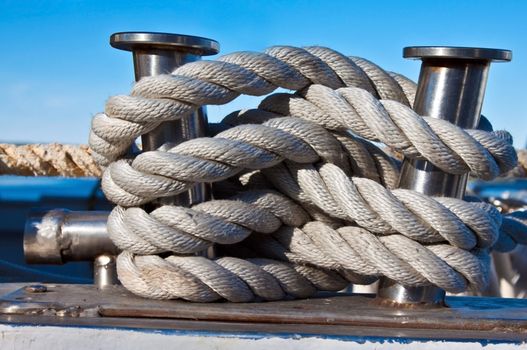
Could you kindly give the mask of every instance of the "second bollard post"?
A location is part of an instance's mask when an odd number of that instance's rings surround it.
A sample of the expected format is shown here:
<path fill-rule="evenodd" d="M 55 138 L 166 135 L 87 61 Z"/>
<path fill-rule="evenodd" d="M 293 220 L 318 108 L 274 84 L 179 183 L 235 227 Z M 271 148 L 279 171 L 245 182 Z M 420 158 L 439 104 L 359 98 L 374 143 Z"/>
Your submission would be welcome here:
<path fill-rule="evenodd" d="M 406 58 L 422 59 L 422 63 L 413 110 L 420 115 L 447 120 L 461 128 L 470 129 L 477 127 L 480 117 L 490 64 L 493 61 L 510 61 L 512 57 L 511 51 L 507 50 L 479 48 L 449 47 L 405 47 L 402 54 Z M 468 175 L 454 175 L 446 173 L 425 160 L 417 160 L 405 159 L 402 166 L 399 187 L 414 190 L 430 196 L 440 196 L 460 198 L 464 196 Z M 431 304 L 442 305 L 444 301 L 445 291 L 434 286 L 426 287 L 414 287 L 401 285 L 384 277 L 379 284 L 378 297 L 382 303 L 389 304 L 413 306 L 423 304 Z"/>

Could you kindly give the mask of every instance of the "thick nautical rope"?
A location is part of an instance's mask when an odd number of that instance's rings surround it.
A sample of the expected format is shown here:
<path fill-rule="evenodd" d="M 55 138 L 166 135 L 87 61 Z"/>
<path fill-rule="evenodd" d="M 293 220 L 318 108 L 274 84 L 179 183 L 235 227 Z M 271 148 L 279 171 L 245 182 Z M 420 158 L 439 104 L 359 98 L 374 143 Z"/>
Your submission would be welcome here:
<path fill-rule="evenodd" d="M 32 144 L 24 145 L 0 144 L 0 175 L 39 176 L 53 176 L 80 177 L 84 176 L 97 177 L 101 177 L 101 171 L 93 159 L 91 150 L 85 145 L 78 146 L 57 144 Z"/>
<path fill-rule="evenodd" d="M 401 152 L 408 158 L 425 158 L 444 171 L 453 174 L 461 174 L 472 172 L 473 176 L 487 180 L 492 179 L 514 167 L 517 160 L 516 154 L 511 145 L 510 135 L 502 132 L 489 132 L 478 130 L 463 130 L 448 122 L 440 119 L 420 116 L 409 107 L 395 101 L 379 100 L 364 90 L 352 87 L 333 90 L 321 85 L 313 85 L 299 92 L 302 96 L 287 94 L 273 94 L 261 103 L 260 108 L 284 115 L 292 115 L 311 120 L 329 130 L 351 131 L 357 135 L 372 141 L 378 141 Z"/>
<path fill-rule="evenodd" d="M 121 248 L 140 254 L 170 251 L 181 253 L 189 253 L 206 248 L 213 243 L 230 244 L 240 241 L 249 235 L 248 226 L 254 232 L 268 233 L 275 232 L 275 236 L 287 239 L 287 232 L 295 227 L 295 232 L 312 232 L 312 237 L 318 237 L 319 247 L 311 248 L 307 243 L 296 245 L 289 242 L 290 248 L 300 248 L 309 255 L 301 260 L 289 261 L 338 271 L 343 269 L 371 277 L 385 275 L 410 285 L 432 283 L 453 292 L 465 291 L 467 284 L 463 276 L 469 281 L 472 289 L 480 289 L 485 285 L 486 265 L 479 261 L 487 257 L 481 252 L 492 246 L 498 238 L 501 216 L 492 206 L 482 203 L 475 204 L 448 198 L 433 199 L 408 190 L 396 190 L 394 196 L 381 186 L 370 180 L 354 178 L 368 199 L 387 203 L 378 215 L 368 210 L 373 202 L 359 202 L 345 193 L 346 185 L 341 188 L 344 198 L 349 199 L 349 205 L 344 206 L 352 216 L 357 216 L 371 231 L 350 227 L 351 232 L 358 232 L 377 243 L 373 248 L 378 261 L 372 262 L 365 241 L 356 242 L 359 236 L 348 237 L 349 246 L 335 243 L 329 232 L 338 237 L 344 228 L 334 231 L 328 226 L 318 222 L 309 223 L 299 230 L 300 225 L 306 222 L 307 215 L 280 196 L 273 194 L 273 200 L 266 205 L 268 209 L 279 209 L 284 215 L 279 215 L 285 227 L 273 216 L 262 221 L 265 214 L 242 202 L 231 202 L 236 199 L 252 204 L 269 200 L 269 192 L 247 192 L 231 201 L 212 201 L 192 207 L 199 211 L 175 207 L 164 207 L 154 210 L 146 221 L 142 218 L 148 214 L 134 208 L 128 210 L 127 220 L 121 216 L 123 209 L 116 209 L 109 220 L 109 229 L 113 239 Z M 422 253 L 420 257 L 399 255 L 407 250 L 409 244 Z M 217 210 L 222 211 L 222 219 L 228 222 L 218 222 L 218 215 L 213 219 L 200 218 L 198 214 L 214 215 Z M 426 271 L 422 269 L 423 261 L 440 266 Z M 409 236 L 389 234 L 395 232 L 387 222 L 391 222 L 399 231 Z M 526 244 L 524 225 L 521 230 L 515 230 Z M 363 283 L 372 279 L 363 278 L 353 280 L 354 283 Z M 139 236 L 150 244 L 138 243 L 134 236 Z M 357 259 L 355 250 L 369 255 Z M 372 232 L 379 232 L 391 238 L 377 237 Z M 333 167 L 338 172 L 343 172 L 333 165 L 327 164 L 322 167 Z M 338 264 L 331 260 L 336 258 L 346 262 Z M 410 202 L 411 211 L 402 204 Z M 339 179 L 328 179 L 333 183 L 339 183 Z M 189 237 L 200 240 L 201 244 L 192 241 Z M 296 217 L 296 223 L 286 221 Z M 418 280 L 416 269 L 422 272 Z M 407 243 L 411 237 L 415 242 Z M 466 250 L 475 248 L 472 253 Z M 320 230 L 321 224 L 326 230 Z M 221 231 L 225 236 L 218 236 Z M 442 274 L 435 273 L 442 269 Z M 190 250 L 187 244 L 191 241 Z"/>
<path fill-rule="evenodd" d="M 454 174 L 461 174 L 471 171 L 474 176 L 488 180 L 513 168 L 517 160 L 509 135 L 503 132 L 489 132 L 478 130 L 463 130 L 443 120 L 418 116 L 410 107 L 394 101 L 377 100 L 367 91 L 353 87 L 343 88 L 336 91 L 320 85 L 312 85 L 302 91 L 306 99 L 293 95 L 275 94 L 262 101 L 261 108 L 306 119 L 327 129 L 341 132 L 350 131 L 372 141 L 380 141 L 412 158 L 425 158 L 445 171 Z M 167 196 L 187 190 L 191 181 L 216 182 L 233 175 L 242 168 L 265 168 L 275 164 L 277 159 L 270 163 L 260 159 L 262 149 L 268 154 L 278 154 L 282 160 L 286 159 L 301 163 L 312 163 L 319 160 L 308 156 L 307 148 L 316 149 L 320 139 L 315 128 L 307 123 L 300 125 L 300 121 L 272 119 L 260 125 L 240 125 L 220 133 L 213 140 L 197 139 L 186 142 L 174 148 L 167 153 L 158 151 L 146 152 L 137 157 L 133 162 L 123 161 L 113 163 L 102 178 L 110 200 L 115 201 L 126 196 L 129 203 L 115 202 L 124 205 L 138 205 L 159 196 L 161 189 Z M 189 166 L 203 169 L 212 168 L 202 175 L 189 179 Z M 237 153 L 228 158 L 226 149 L 236 149 Z M 246 160 L 250 157 L 248 164 L 240 164 L 241 159 Z M 111 134 L 116 131 L 109 127 L 105 132 Z M 221 159 L 214 158 L 219 154 L 224 155 Z"/>
<path fill-rule="evenodd" d="M 527 244 L 527 217 L 523 211 L 500 217 L 496 209 L 485 203 L 469 207 L 473 214 L 469 222 L 481 226 L 487 224 L 483 218 L 491 217 L 491 226 L 500 227 L 499 234 L 497 230 L 486 230 L 491 234 L 490 241 L 479 243 L 475 249 L 466 250 L 454 245 L 443 242 L 424 244 L 400 234 L 378 235 L 359 227 L 347 226 L 335 228 L 321 222 L 311 222 L 301 227 L 284 227 L 270 235 L 253 234 L 241 243 L 243 249 L 238 245 L 230 246 L 228 250 L 232 255 L 242 257 L 247 248 L 255 255 L 301 264 L 306 264 L 336 271 L 344 270 L 353 272 L 365 278 L 369 276 L 373 278 L 386 276 L 406 285 L 426 285 L 433 284 L 452 292 L 459 292 L 467 289 L 480 290 L 486 286 L 488 281 L 489 256 L 488 251 L 492 244 L 492 250 L 503 252 L 512 250 L 516 244 Z M 465 202 L 455 199 L 441 198 L 449 203 L 451 207 L 458 205 L 457 211 L 468 206 Z"/>
<path fill-rule="evenodd" d="M 224 244 L 231 244 L 239 242 L 246 238 L 253 232 L 270 234 L 276 231 L 283 225 L 297 227 L 307 223 L 310 219 L 308 214 L 298 205 L 276 192 L 268 190 L 244 192 L 225 200 L 213 200 L 195 205 L 190 208 L 174 206 L 162 206 L 149 213 L 140 208 L 125 208 L 118 206 L 111 212 L 108 221 L 108 230 L 110 237 L 119 248 L 137 254 L 156 254 L 164 252 L 173 252 L 181 254 L 189 254 L 202 251 L 215 243 Z"/>
<path fill-rule="evenodd" d="M 225 104 L 241 94 L 255 95 L 259 96 L 268 94 L 279 87 L 294 90 L 299 90 L 312 84 L 319 84 L 334 88 L 349 86 L 358 86 L 384 99 L 392 99 L 410 105 L 397 80 L 372 63 L 363 59 L 347 57 L 330 49 L 318 47 L 310 47 L 303 49 L 284 46 L 274 46 L 262 53 L 240 52 L 220 57 L 217 61 L 201 61 L 189 63 L 177 69 L 170 75 L 143 78 L 134 87 L 130 96 L 114 96 L 107 102 L 105 112 L 94 116 L 90 138 L 90 145 L 99 164 L 106 165 L 122 156 L 137 137 L 155 128 L 163 121 L 180 119 L 193 112 L 198 106 L 210 104 Z"/>
<path fill-rule="evenodd" d="M 112 163 L 103 174 L 102 183 L 107 198 L 117 204 L 124 206 L 133 206 L 146 203 L 156 198 L 182 193 L 198 182 L 217 182 L 235 175 L 244 169 L 258 169 L 269 168 L 285 160 L 301 163 L 309 164 L 321 161 L 334 163 L 344 169 L 352 168 L 352 147 L 358 143 L 350 136 L 344 134 L 334 135 L 314 123 L 297 118 L 285 117 L 269 120 L 260 125 L 253 124 L 234 127 L 218 134 L 213 138 L 201 138 L 187 141 L 167 151 L 155 151 L 145 152 L 137 156 L 133 161 L 121 160 Z M 395 162 L 372 145 L 367 147 L 367 156 L 377 155 L 377 166 L 382 165 L 384 171 L 378 174 L 373 170 L 379 168 L 368 169 L 364 171 L 375 176 L 391 187 L 395 185 L 397 172 Z"/>
<path fill-rule="evenodd" d="M 243 193 L 228 200 L 218 200 L 202 203 L 189 208 L 163 206 L 148 214 L 141 209 L 116 207 L 109 216 L 108 227 L 110 236 L 116 245 L 125 252 L 118 256 L 119 277 L 124 286 L 136 294 L 152 298 L 182 298 L 193 301 L 206 302 L 223 298 L 237 302 L 250 301 L 255 299 L 272 300 L 282 299 L 287 295 L 294 297 L 307 297 L 319 290 L 340 290 L 356 279 L 323 268 L 309 267 L 302 264 L 275 261 L 267 259 L 241 259 L 225 257 L 214 260 L 196 256 L 171 256 L 165 259 L 150 254 L 158 254 L 162 252 L 191 253 L 205 249 L 213 243 L 230 244 L 243 240 L 253 232 L 272 234 L 285 224 L 292 227 L 303 225 L 310 218 L 302 208 L 280 195 L 269 191 L 253 191 Z M 222 232 L 223 236 L 218 236 L 218 232 Z"/>
<path fill-rule="evenodd" d="M 433 284 L 453 293 L 470 289 L 479 290 L 488 284 L 488 253 L 483 250 L 468 251 L 446 244 L 422 245 L 402 235 L 377 236 L 359 227 L 347 226 L 336 229 L 319 222 L 311 222 L 301 228 L 284 228 L 270 236 L 253 235 L 241 243 L 260 255 L 284 261 L 315 266 L 337 271 L 342 270 L 351 271 L 364 278 L 370 277 L 370 282 L 381 276 L 386 276 L 406 285 L 421 286 Z M 233 249 L 234 253 L 244 250 Z"/>
<path fill-rule="evenodd" d="M 105 113 L 94 118 L 90 142 L 101 165 L 105 166 L 122 156 L 135 138 L 164 121 L 182 118 L 201 104 L 226 103 L 242 93 L 260 95 L 269 93 L 277 86 L 301 90 L 299 95 L 273 95 L 259 106 L 280 114 L 289 114 L 309 120 L 287 117 L 270 119 L 259 125 L 239 125 L 210 138 L 192 140 L 179 145 L 168 152 L 146 152 L 131 160 L 121 160 L 110 164 L 103 177 L 103 187 L 110 200 L 120 204 L 110 216 L 109 227 L 114 241 L 126 251 L 118 258 L 119 276 L 125 287 L 140 295 L 159 298 L 183 298 L 196 301 L 208 301 L 223 298 L 233 301 L 247 301 L 256 297 L 266 299 L 248 279 L 257 268 L 245 261 L 229 260 L 228 268 L 221 259 L 213 262 L 200 257 L 171 257 L 164 259 L 150 255 L 145 257 L 133 255 L 166 252 L 190 253 L 215 243 L 231 244 L 245 239 L 250 231 L 269 234 L 276 226 L 259 227 L 255 222 L 269 217 L 263 210 L 257 215 L 241 215 L 243 204 L 223 201 L 201 204 L 190 209 L 163 207 L 148 214 L 140 209 L 123 207 L 140 205 L 160 196 L 168 196 L 183 192 L 197 182 L 216 182 L 235 175 L 245 169 L 265 169 L 264 174 L 286 194 L 303 205 L 313 217 L 313 207 L 341 221 L 327 218 L 327 223 L 315 222 L 304 225 L 302 231 L 309 227 L 338 227 L 342 221 L 362 225 L 368 229 L 353 227 L 339 229 L 362 233 L 379 241 L 377 263 L 366 260 L 371 266 L 369 270 L 348 266 L 318 264 L 316 259 L 306 259 L 286 270 L 298 277 L 301 268 L 314 291 L 323 285 L 312 277 L 329 275 L 328 269 L 338 271 L 340 279 L 361 283 L 372 282 L 371 276 L 385 275 L 410 285 L 435 284 L 451 291 L 461 291 L 469 285 L 478 289 L 483 283 L 476 276 L 484 274 L 486 254 L 482 253 L 496 241 L 501 217 L 488 208 L 453 200 L 428 198 L 411 191 L 398 190 L 394 194 L 374 182 L 359 178 L 348 178 L 354 167 L 337 155 L 344 153 L 351 159 L 358 148 L 346 147 L 355 138 L 346 136 L 347 130 L 374 141 L 382 141 L 409 157 L 425 158 L 451 173 L 471 172 L 485 178 L 491 178 L 515 165 L 515 153 L 507 139 L 499 133 L 467 132 L 444 122 L 418 116 L 408 106 L 414 95 L 414 85 L 404 77 L 386 72 L 367 61 L 355 58 L 351 59 L 324 48 L 299 49 L 286 47 L 268 49 L 267 54 L 242 53 L 225 56 L 218 62 L 191 63 L 176 70 L 173 75 L 147 78 L 137 83 L 130 97 L 121 96 L 109 100 Z M 295 296 L 300 294 L 286 290 L 284 275 L 273 274 L 283 293 Z M 390 188 L 395 186 L 380 171 L 373 179 Z M 332 192 L 323 177 L 339 179 Z M 360 189 L 378 194 L 381 199 L 366 196 L 365 204 Z M 319 267 L 307 277 L 304 264 Z M 285 221 L 277 219 L 278 233 L 283 231 Z M 299 191 L 293 191 L 281 184 L 295 184 Z M 402 217 L 385 214 L 393 208 Z M 355 259 L 357 266 L 365 265 L 365 260 Z M 290 172 L 289 177 L 279 175 L 285 169 Z M 340 87 L 355 84 L 363 89 Z M 365 213 L 372 220 L 366 220 L 357 213 Z M 432 139 L 437 148 L 425 145 Z M 325 240 L 332 235 L 317 234 Z M 459 144 L 468 144 L 469 153 Z M 250 292 L 237 294 L 238 288 Z M 330 253 L 328 261 L 336 258 Z"/>
<path fill-rule="evenodd" d="M 495 216 L 499 216 L 498 212 L 491 205 L 485 205 L 487 209 L 479 208 L 480 204 L 466 202 L 457 199 L 440 197 L 430 197 L 411 190 L 400 189 L 390 190 L 371 180 L 355 177 L 348 177 L 338 166 L 328 163 L 316 167 L 312 165 L 302 165 L 291 163 L 287 167 L 289 171 L 285 171 L 283 167 L 275 167 L 265 172 L 267 176 L 280 191 L 299 202 L 314 205 L 330 216 L 358 225 L 376 234 L 386 235 L 399 233 L 422 243 L 434 243 L 446 241 L 455 246 L 465 249 L 471 249 L 475 247 L 490 247 L 495 243 L 501 221 L 496 222 Z M 287 174 L 295 173 L 287 180 Z"/>
<path fill-rule="evenodd" d="M 117 268 L 119 272 L 119 278 L 125 287 L 135 294 L 148 298 L 163 299 L 174 299 L 178 298 L 198 302 L 207 302 L 225 299 L 234 302 L 244 302 L 258 300 L 279 300 L 287 297 L 300 298 L 306 298 L 312 295 L 318 290 L 338 291 L 346 287 L 348 282 L 338 274 L 310 267 L 306 265 L 296 265 L 262 258 L 250 259 L 243 259 L 228 257 L 224 257 L 214 260 L 196 256 L 188 256 L 184 257 L 172 255 L 164 259 L 154 255 L 141 256 L 126 252 L 122 252 L 117 259 Z"/>
<path fill-rule="evenodd" d="M 140 282 L 138 286 L 137 282 L 142 280 L 141 278 L 141 274 L 136 267 L 135 271 L 139 274 L 132 277 L 134 278 L 128 279 L 124 277 L 121 277 L 121 279 L 125 285 L 136 293 L 142 295 L 142 292 L 144 292 L 144 288 L 141 288 Z M 333 283 L 333 287 L 326 285 L 325 286 L 321 284 L 321 281 L 317 282 L 311 276 L 310 283 L 306 284 L 312 286 L 307 290 L 309 291 L 308 295 L 312 294 L 316 289 L 312 287 L 314 285 L 318 286 L 319 290 L 321 288 L 327 290 L 335 290 L 339 289 L 343 287 L 342 283 Z M 292 295 L 301 296 L 289 287 L 288 286 L 287 279 L 283 281 L 281 279 L 280 283 L 283 287 L 285 286 L 288 294 Z M 181 296 L 181 292 L 177 295 L 171 294 L 163 296 L 166 297 L 171 297 L 169 298 L 177 297 L 181 297 L 191 300 L 198 300 L 205 301 L 202 299 L 193 299 L 193 297 L 187 295 L 185 296 Z M 387 158 L 382 156 L 376 156 L 375 158 L 377 163 L 383 163 L 383 158 Z M 119 257 L 119 262 L 126 257 L 131 258 L 131 256 L 124 254 Z M 393 167 L 390 161 L 386 161 L 385 168 Z M 370 150 L 373 150 L 373 154 L 378 153 L 375 147 L 369 147 Z M 390 92 L 386 90 L 386 86 L 381 90 L 385 94 L 389 94 Z M 233 298 L 225 295 L 224 295 L 222 296 L 230 300 L 237 300 Z M 325 274 L 321 274 L 319 271 L 316 278 L 320 279 L 320 276 L 325 276 Z M 310 270 L 306 267 L 304 267 L 300 270 L 305 272 Z M 358 142 L 353 142 L 357 145 L 354 147 L 360 147 L 360 141 Z M 151 293 L 147 293 L 147 296 L 153 297 L 154 294 L 150 292 Z M 127 274 L 125 273 L 121 273 L 121 276 L 124 276 Z M 275 279 L 281 276 L 279 275 L 275 275 Z M 216 295 L 215 297 L 216 299 L 221 296 Z M 302 276 L 296 276 L 295 278 L 297 279 Z M 128 284 L 129 280 L 133 283 Z M 189 257 L 189 259 L 194 259 L 193 257 Z M 383 85 L 391 85 L 386 83 Z M 155 288 L 155 290 L 159 290 L 159 288 Z M 151 279 L 148 280 L 152 283 Z M 386 166 L 387 163 L 390 166 Z M 290 273 L 293 270 L 289 270 Z M 152 274 L 148 274 L 149 277 Z M 319 146 L 315 148 L 320 148 Z M 299 268 L 297 266 L 297 271 Z M 270 299 L 268 296 L 266 298 Z M 131 260 L 128 260 L 129 263 Z M 352 144 L 350 147 L 354 145 Z M 289 275 L 285 275 L 285 277 Z M 361 147 L 364 148 L 364 146 Z M 394 178 L 394 176 L 391 177 Z M 284 269 L 284 267 L 281 268 Z M 306 294 L 303 295 L 306 296 Z"/>
<path fill-rule="evenodd" d="M 285 159 L 301 163 L 312 163 L 320 160 L 331 161 L 328 156 L 336 157 L 333 152 L 318 151 L 318 156 L 308 150 L 317 150 L 323 138 L 332 143 L 323 128 L 316 128 L 314 124 L 295 118 L 270 119 L 261 125 L 240 125 L 222 132 L 212 139 L 198 139 L 187 141 L 166 152 L 157 151 L 145 152 L 132 161 L 115 161 L 103 175 L 103 185 L 110 200 L 123 205 L 138 205 L 162 195 L 168 196 L 183 192 L 190 187 L 192 182 L 215 182 L 234 175 L 244 168 L 256 169 L 267 168 Z M 516 153 L 505 133 L 474 130 L 465 131 L 447 122 L 432 118 L 424 118 L 419 116 L 409 108 L 399 104 L 395 104 L 402 109 L 392 113 L 404 122 L 398 122 L 411 131 L 406 134 L 398 133 L 399 129 L 393 122 L 394 117 L 387 116 L 384 109 L 380 108 L 374 111 L 368 123 L 362 122 L 365 128 L 382 123 L 383 118 L 394 127 L 392 131 L 393 139 L 399 138 L 399 142 L 390 144 L 410 156 L 416 154 L 411 145 L 400 136 L 417 135 L 421 155 L 425 154 L 427 159 L 445 171 L 456 174 L 471 171 L 475 176 L 486 179 L 491 179 L 513 168 L 516 164 Z M 316 120 L 329 129 L 354 130 L 357 123 L 351 120 L 346 123 L 350 128 L 346 129 L 332 116 L 338 116 L 342 113 L 335 113 Z M 317 116 L 316 112 L 307 113 L 299 111 L 298 116 L 312 118 Z M 326 120 L 336 120 L 333 126 L 327 125 Z M 340 89 L 350 91 L 360 91 L 353 88 Z M 320 86 L 314 86 L 310 88 L 326 89 Z M 376 137 L 369 135 L 373 141 L 378 141 Z M 368 136 L 368 132 L 364 131 L 362 136 Z M 291 115 L 297 116 L 296 111 L 292 111 Z M 329 105 L 335 105 L 330 101 L 326 101 Z"/>

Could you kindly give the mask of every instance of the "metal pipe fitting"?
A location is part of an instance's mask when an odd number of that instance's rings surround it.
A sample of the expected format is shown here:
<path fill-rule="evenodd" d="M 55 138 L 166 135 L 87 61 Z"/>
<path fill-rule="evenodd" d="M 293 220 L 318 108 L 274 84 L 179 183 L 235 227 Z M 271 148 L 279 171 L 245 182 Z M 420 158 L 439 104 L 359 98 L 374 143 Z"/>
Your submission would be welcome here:
<path fill-rule="evenodd" d="M 479 48 L 445 47 L 405 47 L 402 54 L 406 58 L 422 59 L 422 63 L 413 110 L 418 114 L 446 120 L 460 127 L 467 129 L 476 128 L 479 122 L 490 64 L 493 61 L 510 61 L 512 57 L 511 51 L 506 50 Z M 464 196 L 468 175 L 454 175 L 445 173 L 426 160 L 417 160 L 405 159 L 402 166 L 399 187 L 413 190 L 432 196 L 442 196 L 460 198 Z M 435 287 L 410 287 L 401 285 L 391 280 L 384 278 L 380 283 L 378 297 L 382 302 L 411 305 L 424 304 L 443 304 L 445 293 L 442 289 Z"/>
<path fill-rule="evenodd" d="M 114 255 L 103 254 L 97 257 L 94 261 L 94 283 L 97 288 L 103 289 L 109 286 L 118 284 L 117 270 L 116 265 L 116 259 Z"/>
<path fill-rule="evenodd" d="M 92 211 L 76 212 L 63 209 L 57 209 L 46 212 L 37 212 L 31 213 L 26 222 L 25 226 L 23 247 L 26 262 L 30 264 L 62 264 L 72 261 L 90 261 L 98 256 L 106 254 L 117 254 L 118 250 L 108 236 L 106 224 L 109 213 L 102 211 Z"/>
<path fill-rule="evenodd" d="M 136 82 L 145 77 L 171 73 L 177 68 L 183 64 L 200 60 L 201 56 L 212 55 L 219 53 L 219 44 L 214 40 L 200 37 L 175 34 L 143 32 L 124 32 L 111 34 L 110 45 L 115 48 L 132 52 Z M 207 136 L 207 119 L 205 107 L 200 107 L 193 114 L 176 121 L 169 121 L 161 123 L 156 129 L 142 136 L 142 151 L 149 151 L 158 149 L 166 150 L 186 140 Z M 210 186 L 206 184 L 198 184 L 187 192 L 173 197 L 158 199 L 153 205 L 171 204 L 189 206 L 210 199 Z"/>

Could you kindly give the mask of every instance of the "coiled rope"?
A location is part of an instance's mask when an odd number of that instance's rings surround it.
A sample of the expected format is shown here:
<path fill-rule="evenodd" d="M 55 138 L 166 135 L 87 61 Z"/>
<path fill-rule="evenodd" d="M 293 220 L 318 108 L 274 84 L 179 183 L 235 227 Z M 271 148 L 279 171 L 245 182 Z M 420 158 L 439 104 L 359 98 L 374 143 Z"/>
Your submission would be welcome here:
<path fill-rule="evenodd" d="M 452 292 L 483 288 L 487 282 L 490 249 L 497 246 L 507 250 L 507 242 L 527 243 L 523 219 L 503 216 L 489 204 L 466 202 L 457 199 L 428 197 L 414 191 L 397 189 L 398 161 L 371 142 L 379 142 L 409 158 L 427 159 L 445 172 L 456 174 L 470 173 L 484 179 L 492 179 L 516 166 L 516 155 L 508 133 L 464 130 L 444 121 L 417 115 L 411 108 L 415 95 L 415 84 L 401 75 L 386 72 L 367 60 L 346 56 L 323 47 L 298 48 L 282 46 L 270 48 L 263 53 L 243 52 L 223 56 L 216 61 L 202 61 L 186 64 L 169 75 L 144 78 L 135 85 L 130 96 L 110 97 L 104 112 L 94 117 L 89 140 L 94 158 L 103 169 L 102 184 L 106 196 L 117 205 L 109 217 L 108 230 L 113 241 L 122 251 L 117 260 L 119 279 L 131 292 L 145 297 L 166 299 L 179 298 L 200 302 L 224 299 L 235 302 L 307 297 L 319 290 L 339 291 L 349 283 L 370 283 L 380 276 L 386 276 L 406 285 L 417 286 L 433 284 Z M 182 119 L 201 105 L 227 103 L 241 94 L 268 95 L 278 87 L 295 90 L 295 94 L 273 94 L 264 99 L 258 109 L 231 114 L 223 122 L 224 130 L 213 137 L 190 140 L 168 150 L 143 152 L 131 160 L 126 153 L 137 137 L 152 130 L 164 121 Z M 139 206 L 158 198 L 180 194 L 199 182 L 213 182 L 216 193 L 231 194 L 187 208 L 165 205 L 148 213 Z M 212 260 L 199 256 L 188 256 L 212 245 L 231 255 Z"/>
<path fill-rule="evenodd" d="M 105 112 L 94 117 L 89 143 L 104 170 L 102 185 L 107 197 L 118 205 L 109 217 L 108 228 L 112 239 L 124 252 L 118 257 L 118 271 L 122 284 L 136 294 L 152 298 L 181 298 L 194 301 L 210 301 L 224 298 L 231 301 L 274 300 L 286 296 L 305 297 L 319 290 L 338 290 L 348 283 L 370 283 L 380 276 L 387 276 L 406 285 L 436 285 L 452 292 L 483 288 L 487 282 L 488 250 L 502 238 L 511 236 L 500 228 L 503 218 L 491 205 L 446 198 L 431 198 L 413 191 L 396 189 L 397 162 L 368 141 L 380 142 L 410 158 L 425 158 L 450 174 L 469 173 L 490 180 L 516 166 L 516 154 L 507 133 L 461 129 L 446 122 L 417 115 L 410 107 L 415 94 L 415 86 L 402 76 L 388 73 L 366 60 L 346 57 L 326 48 L 273 47 L 262 53 L 243 52 L 224 56 L 217 61 L 202 61 L 184 65 L 169 75 L 145 78 L 135 84 L 131 96 L 110 97 Z M 296 94 L 273 94 L 264 100 L 258 109 L 230 115 L 224 122 L 232 126 L 213 137 L 190 140 L 168 150 L 144 152 L 133 159 L 120 159 L 136 137 L 151 130 L 164 121 L 182 118 L 201 105 L 226 103 L 240 94 L 265 95 L 278 87 L 297 90 Z M 181 193 L 200 182 L 220 183 L 237 175 L 245 176 L 247 190 L 234 197 L 210 201 L 187 208 L 165 205 L 149 213 L 138 207 L 157 198 Z M 203 250 L 213 244 L 228 248 L 238 242 L 240 256 L 211 260 L 196 256 L 181 256 Z M 154 254 L 173 253 L 165 259 Z"/>

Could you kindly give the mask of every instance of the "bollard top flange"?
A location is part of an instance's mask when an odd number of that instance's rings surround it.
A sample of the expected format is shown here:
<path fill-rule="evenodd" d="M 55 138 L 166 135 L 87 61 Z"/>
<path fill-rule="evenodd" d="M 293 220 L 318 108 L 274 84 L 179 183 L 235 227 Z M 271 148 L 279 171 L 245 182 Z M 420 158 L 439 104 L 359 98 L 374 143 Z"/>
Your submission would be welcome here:
<path fill-rule="evenodd" d="M 464 59 L 509 62 L 512 58 L 512 51 L 503 49 L 481 48 L 464 47 L 442 46 L 414 46 L 412 47 L 405 47 L 403 50 L 403 58 L 410 58 L 418 59 L 429 58 L 443 58 Z"/>
<path fill-rule="evenodd" d="M 194 36 L 168 33 L 146 32 L 119 32 L 110 35 L 110 45 L 115 48 L 128 51 L 133 51 L 137 49 L 150 49 L 177 50 L 182 50 L 193 51 L 203 56 L 213 55 L 219 53 L 219 43 L 214 40 L 206 38 Z"/>

